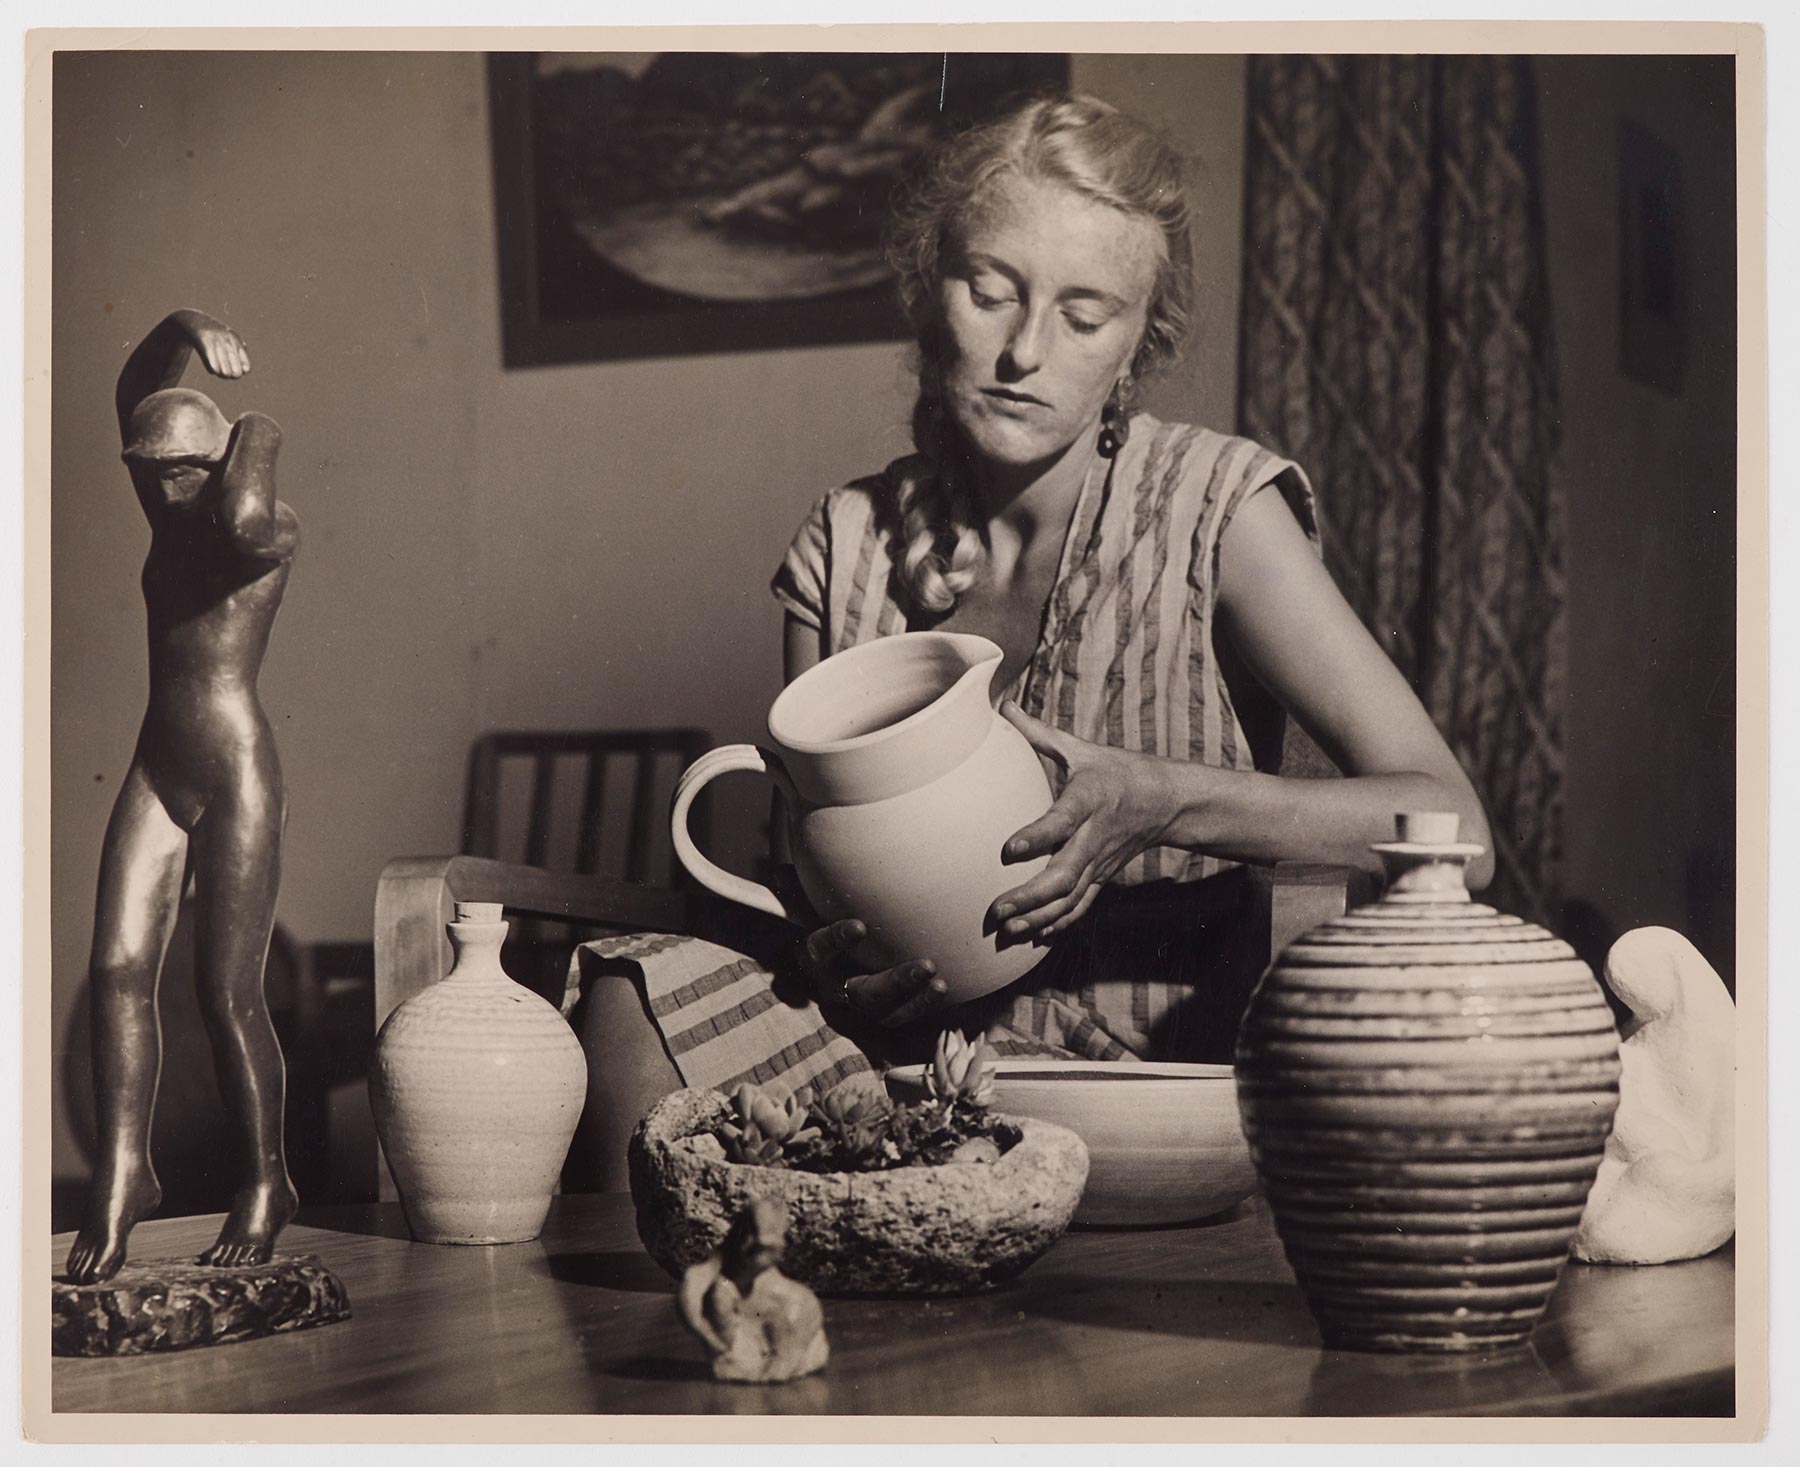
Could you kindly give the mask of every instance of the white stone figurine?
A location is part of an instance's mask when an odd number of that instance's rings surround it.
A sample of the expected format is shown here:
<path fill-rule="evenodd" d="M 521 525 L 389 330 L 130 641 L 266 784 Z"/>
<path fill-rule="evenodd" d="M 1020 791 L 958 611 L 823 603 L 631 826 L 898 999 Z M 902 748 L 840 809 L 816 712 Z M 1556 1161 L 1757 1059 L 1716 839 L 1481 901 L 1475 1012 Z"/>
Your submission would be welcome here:
<path fill-rule="evenodd" d="M 810 1289 L 779 1272 L 788 1219 L 784 1208 L 774 1201 L 758 1200 L 736 1218 L 719 1250 L 686 1270 L 678 1288 L 677 1307 L 684 1324 L 707 1346 L 714 1378 L 725 1381 L 772 1382 L 791 1380 L 821 1370 L 829 1356 L 821 1305 Z"/>
<path fill-rule="evenodd" d="M 1735 1007 L 1720 978 L 1689 941 L 1669 928 L 1649 927 L 1632 930 L 1614 944 L 1606 960 L 1605 982 L 1632 1013 L 1623 1028 L 1621 1098 L 1611 1138 L 1573 1245 L 1574 1256 L 1589 1262 L 1653 1265 L 1702 1256 L 1721 1246 L 1735 1232 L 1734 1106 L 1735 1092 Z"/>

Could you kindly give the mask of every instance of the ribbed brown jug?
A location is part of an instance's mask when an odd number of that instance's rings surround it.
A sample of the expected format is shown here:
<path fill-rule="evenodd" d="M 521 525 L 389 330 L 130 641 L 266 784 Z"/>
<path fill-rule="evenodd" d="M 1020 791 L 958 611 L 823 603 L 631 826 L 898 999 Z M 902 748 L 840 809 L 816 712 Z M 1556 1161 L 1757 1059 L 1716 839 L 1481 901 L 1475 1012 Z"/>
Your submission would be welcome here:
<path fill-rule="evenodd" d="M 1383 899 L 1314 928 L 1278 956 L 1257 986 L 1240 1031 L 1236 1060 L 1240 1116 L 1287 1255 L 1328 1346 L 1377 1350 L 1468 1351 L 1524 1340 L 1553 1293 L 1598 1169 L 1618 1101 L 1619 1038 L 1600 984 L 1568 945 L 1542 929 L 1470 900 L 1465 865 L 1482 847 L 1457 843 L 1455 815 L 1399 816 L 1397 842 L 1376 845 L 1390 879 Z"/>

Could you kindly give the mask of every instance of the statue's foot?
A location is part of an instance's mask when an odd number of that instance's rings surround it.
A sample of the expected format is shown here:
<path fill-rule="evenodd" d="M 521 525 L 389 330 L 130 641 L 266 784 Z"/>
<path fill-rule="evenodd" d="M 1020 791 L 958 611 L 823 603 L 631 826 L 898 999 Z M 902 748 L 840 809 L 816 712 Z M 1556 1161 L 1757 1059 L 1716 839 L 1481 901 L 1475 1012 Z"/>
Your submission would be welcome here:
<path fill-rule="evenodd" d="M 202 1264 L 219 1267 L 252 1266 L 265 1263 L 271 1258 L 278 1235 L 292 1218 L 298 1206 L 297 1194 L 286 1177 L 282 1176 L 273 1181 L 253 1184 L 239 1193 L 215 1243 L 199 1256 Z"/>
<path fill-rule="evenodd" d="M 136 1224 L 161 1204 L 161 1190 L 149 1169 L 136 1169 L 108 1184 L 97 1178 L 90 1201 L 88 1215 L 72 1246 L 64 1269 L 68 1281 L 77 1285 L 101 1282 L 114 1276 L 126 1261 L 128 1237 Z"/>

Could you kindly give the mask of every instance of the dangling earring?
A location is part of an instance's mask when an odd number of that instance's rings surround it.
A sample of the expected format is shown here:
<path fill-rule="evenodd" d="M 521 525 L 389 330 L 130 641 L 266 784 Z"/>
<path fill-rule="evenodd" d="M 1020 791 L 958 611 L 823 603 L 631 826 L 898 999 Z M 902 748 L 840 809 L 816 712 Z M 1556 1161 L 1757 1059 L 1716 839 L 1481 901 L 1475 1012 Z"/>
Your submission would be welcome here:
<path fill-rule="evenodd" d="M 1101 430 L 1098 436 L 1097 450 L 1102 457 L 1110 460 L 1114 458 L 1127 441 L 1129 434 L 1129 421 L 1123 405 L 1125 385 L 1122 381 L 1103 409 Z"/>

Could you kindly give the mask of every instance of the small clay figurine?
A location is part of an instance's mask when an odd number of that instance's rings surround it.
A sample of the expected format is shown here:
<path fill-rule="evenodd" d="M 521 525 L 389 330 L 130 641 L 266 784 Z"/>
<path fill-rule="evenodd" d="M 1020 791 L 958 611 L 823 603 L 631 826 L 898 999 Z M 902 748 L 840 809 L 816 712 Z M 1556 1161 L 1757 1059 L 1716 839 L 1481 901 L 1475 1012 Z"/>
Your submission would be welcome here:
<path fill-rule="evenodd" d="M 720 1248 L 704 1261 L 687 1268 L 678 1289 L 677 1304 L 682 1321 L 702 1340 L 711 1356 L 712 1374 L 719 1380 L 749 1382 L 786 1381 L 817 1372 L 829 1359 L 821 1306 L 810 1289 L 782 1274 L 777 1266 L 784 1252 L 787 1214 L 779 1202 L 758 1200 L 736 1218 Z"/>
<path fill-rule="evenodd" d="M 274 473 L 281 432 L 273 420 L 252 411 L 229 424 L 209 397 L 178 385 L 194 351 L 219 378 L 241 378 L 251 369 L 245 343 L 228 326 L 196 310 L 169 314 L 132 352 L 118 379 L 115 402 L 126 467 L 152 535 L 141 579 L 148 620 L 150 702 L 107 828 L 101 859 L 91 965 L 98 1156 L 86 1215 L 66 1263 L 70 1284 L 92 1284 L 113 1277 L 125 1261 L 130 1231 L 161 1202 L 148 1147 L 161 1055 L 155 993 L 189 872 L 195 884 L 197 982 L 225 1105 L 238 1133 L 242 1177 L 218 1239 L 199 1260 L 221 1268 L 264 1264 L 296 1206 L 283 1146 L 284 1064 L 262 990 L 278 885 L 285 793 L 272 730 L 257 697 L 256 679 L 300 538 L 295 514 L 276 499 Z"/>
<path fill-rule="evenodd" d="M 1573 1245 L 1575 1257 L 1592 1262 L 1650 1265 L 1701 1256 L 1721 1246 L 1735 1231 L 1734 1102 L 1736 1009 L 1719 976 L 1686 938 L 1667 928 L 1646 927 L 1629 932 L 1612 947 L 1605 966 L 1605 982 L 1632 1012 L 1624 1028 L 1620 1101 L 1611 1137 Z"/>

